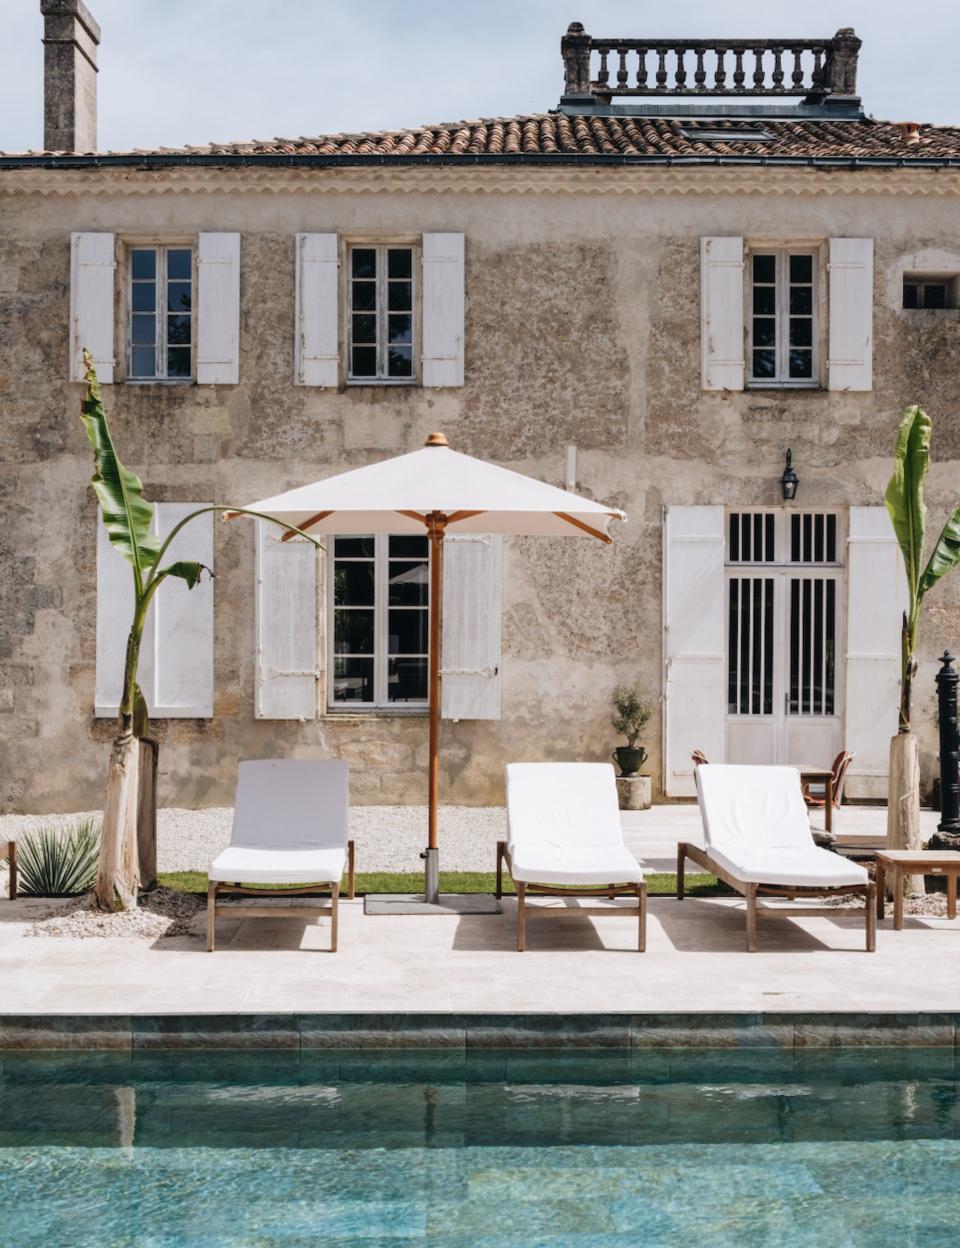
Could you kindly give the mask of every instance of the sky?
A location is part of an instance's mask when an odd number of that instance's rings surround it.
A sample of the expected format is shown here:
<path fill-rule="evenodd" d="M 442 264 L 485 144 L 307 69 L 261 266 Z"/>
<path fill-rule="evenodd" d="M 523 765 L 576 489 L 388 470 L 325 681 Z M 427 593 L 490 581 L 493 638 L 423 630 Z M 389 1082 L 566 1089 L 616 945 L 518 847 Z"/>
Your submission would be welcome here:
<path fill-rule="evenodd" d="M 556 106 L 563 87 L 559 40 L 570 20 L 580 20 L 595 37 L 825 37 L 841 26 L 854 26 L 861 39 L 859 87 L 867 112 L 884 119 L 960 124 L 957 50 L 960 46 L 960 0 L 805 0 L 802 6 L 779 0 L 689 0 L 681 6 L 604 0 L 509 0 L 342 0 L 87 0 L 103 31 L 99 60 L 99 146 L 101 151 L 410 127 L 418 124 L 545 111 Z M 38 0 L 0 0 L 4 31 L 0 63 L 0 150 L 20 151 L 42 147 L 42 23 Z"/>

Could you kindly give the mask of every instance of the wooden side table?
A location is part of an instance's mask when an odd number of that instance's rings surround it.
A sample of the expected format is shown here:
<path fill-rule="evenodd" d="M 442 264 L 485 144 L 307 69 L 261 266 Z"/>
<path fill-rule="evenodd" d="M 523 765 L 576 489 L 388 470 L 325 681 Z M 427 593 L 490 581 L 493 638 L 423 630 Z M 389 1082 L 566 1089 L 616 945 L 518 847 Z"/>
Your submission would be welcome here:
<path fill-rule="evenodd" d="M 960 852 L 954 851 L 888 851 L 878 852 L 876 856 L 877 913 L 879 920 L 884 918 L 885 885 L 887 872 L 892 873 L 892 886 L 894 897 L 893 928 L 898 931 L 903 928 L 903 896 L 901 884 L 903 874 L 918 874 L 945 875 L 947 880 L 947 915 L 949 919 L 957 918 L 957 878 L 960 873 Z"/>

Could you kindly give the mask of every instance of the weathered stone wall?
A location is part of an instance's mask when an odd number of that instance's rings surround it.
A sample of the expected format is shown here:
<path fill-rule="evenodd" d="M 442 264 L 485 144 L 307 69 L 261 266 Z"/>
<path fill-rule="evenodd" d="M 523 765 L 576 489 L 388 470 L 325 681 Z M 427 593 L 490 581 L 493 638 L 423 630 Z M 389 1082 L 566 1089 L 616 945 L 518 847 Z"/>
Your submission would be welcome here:
<path fill-rule="evenodd" d="M 606 758 L 616 741 L 609 725 L 609 694 L 617 681 L 638 678 L 654 702 L 661 696 L 661 517 L 664 504 L 775 505 L 785 448 L 792 446 L 804 505 L 878 504 L 883 494 L 898 416 L 905 402 L 924 402 L 935 420 L 930 526 L 937 527 L 960 492 L 960 312 L 902 312 L 899 276 L 918 249 L 956 249 L 956 198 L 874 192 L 843 196 L 441 193 L 369 193 L 336 189 L 338 175 L 316 173 L 314 191 L 236 194 L 175 190 L 177 174 L 88 172 L 91 194 L 50 196 L 0 190 L 0 403 L 4 421 L 0 547 L 0 806 L 9 811 L 71 810 L 99 804 L 112 723 L 94 720 L 95 522 L 88 448 L 79 419 L 80 387 L 67 382 L 70 230 L 242 231 L 241 384 L 235 387 L 106 386 L 111 427 L 125 461 L 142 475 L 149 498 L 242 502 L 421 445 L 426 432 L 440 427 L 456 448 L 562 484 L 565 445 L 578 445 L 578 489 L 625 509 L 631 518 L 611 549 L 580 541 L 516 539 L 507 542 L 504 593 L 503 719 L 497 723 L 444 724 L 444 798 L 465 803 L 502 802 L 503 762 L 521 758 Z M 294 234 L 301 229 L 356 231 L 464 230 L 467 250 L 466 384 L 460 391 L 354 387 L 340 394 L 296 387 L 293 378 Z M 699 385 L 699 237 L 727 232 L 768 239 L 812 239 L 844 234 L 876 237 L 874 388 L 870 393 L 787 392 L 708 394 Z M 217 526 L 214 719 L 160 723 L 162 804 L 203 805 L 229 802 L 238 757 L 326 751 L 349 760 L 355 802 L 422 802 L 427 729 L 422 717 L 359 714 L 328 716 L 306 724 L 253 720 L 253 537 L 245 521 Z M 959 575 L 930 596 L 916 699 L 926 781 L 934 771 L 933 658 L 944 645 L 960 643 Z M 660 773 L 660 725 L 656 714 L 645 737 L 656 788 Z"/>

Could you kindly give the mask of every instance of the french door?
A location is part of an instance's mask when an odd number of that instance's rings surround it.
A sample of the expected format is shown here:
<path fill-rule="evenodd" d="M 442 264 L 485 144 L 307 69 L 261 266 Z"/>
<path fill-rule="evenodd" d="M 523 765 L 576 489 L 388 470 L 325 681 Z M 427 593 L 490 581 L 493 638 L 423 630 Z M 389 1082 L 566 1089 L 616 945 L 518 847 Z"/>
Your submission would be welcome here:
<path fill-rule="evenodd" d="M 843 571 L 841 517 L 832 511 L 729 511 L 726 538 L 726 759 L 732 763 L 805 763 L 828 766 L 842 744 Z"/>

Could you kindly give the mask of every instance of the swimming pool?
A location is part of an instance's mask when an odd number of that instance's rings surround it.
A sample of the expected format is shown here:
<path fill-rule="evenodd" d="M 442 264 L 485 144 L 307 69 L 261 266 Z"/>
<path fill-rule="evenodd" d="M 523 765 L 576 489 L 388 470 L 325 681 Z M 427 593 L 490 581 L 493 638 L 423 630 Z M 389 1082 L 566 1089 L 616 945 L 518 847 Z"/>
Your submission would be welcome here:
<path fill-rule="evenodd" d="M 742 1051 L 544 1052 L 179 1052 L 0 1054 L 0 1245 L 4 1248 L 116 1248 L 282 1248 L 432 1245 L 444 1248 L 539 1248 L 735 1246 L 936 1246 L 960 1243 L 960 1083 L 953 1049 L 753 1050 Z"/>

